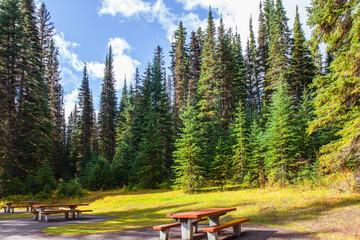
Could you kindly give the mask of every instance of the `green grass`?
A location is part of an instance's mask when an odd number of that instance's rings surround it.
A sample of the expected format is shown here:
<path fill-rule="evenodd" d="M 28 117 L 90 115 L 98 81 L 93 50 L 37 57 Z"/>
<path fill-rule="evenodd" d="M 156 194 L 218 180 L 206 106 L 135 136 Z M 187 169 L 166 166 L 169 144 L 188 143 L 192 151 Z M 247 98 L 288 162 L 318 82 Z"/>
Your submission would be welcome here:
<path fill-rule="evenodd" d="M 357 239 L 360 235 L 360 208 L 360 199 L 358 194 L 342 193 L 323 188 L 313 189 L 295 187 L 293 188 L 273 188 L 244 190 L 212 191 L 193 194 L 186 194 L 180 191 L 161 190 L 157 191 L 144 191 L 128 192 L 122 191 L 90 192 L 84 197 L 59 202 L 89 202 L 90 206 L 81 208 L 94 210 L 93 214 L 112 216 L 117 218 L 103 223 L 94 223 L 62 226 L 46 228 L 43 232 L 54 234 L 83 234 L 109 232 L 137 228 L 148 227 L 173 221 L 174 220 L 166 218 L 166 214 L 190 210 L 214 207 L 237 207 L 236 211 L 228 213 L 223 217 L 224 221 L 241 217 L 247 217 L 251 218 L 250 224 L 275 226 L 310 233 L 326 239 L 337 239 L 338 235 L 345 239 Z"/>

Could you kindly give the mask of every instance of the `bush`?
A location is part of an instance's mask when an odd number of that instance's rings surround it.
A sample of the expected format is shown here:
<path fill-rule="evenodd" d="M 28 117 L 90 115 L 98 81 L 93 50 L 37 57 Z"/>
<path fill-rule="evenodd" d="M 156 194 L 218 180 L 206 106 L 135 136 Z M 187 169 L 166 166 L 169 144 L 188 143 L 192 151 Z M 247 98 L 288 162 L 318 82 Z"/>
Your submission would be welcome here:
<path fill-rule="evenodd" d="M 38 193 L 40 190 L 39 183 L 38 185 L 37 177 L 33 175 L 28 175 L 25 180 L 24 186 L 24 190 L 26 194 L 34 195 Z"/>
<path fill-rule="evenodd" d="M 56 191 L 56 197 L 58 198 L 62 198 L 78 196 L 82 196 L 84 193 L 83 189 L 82 189 L 80 184 L 76 181 L 75 180 L 71 180 L 68 182 L 64 181 L 59 184 Z"/>

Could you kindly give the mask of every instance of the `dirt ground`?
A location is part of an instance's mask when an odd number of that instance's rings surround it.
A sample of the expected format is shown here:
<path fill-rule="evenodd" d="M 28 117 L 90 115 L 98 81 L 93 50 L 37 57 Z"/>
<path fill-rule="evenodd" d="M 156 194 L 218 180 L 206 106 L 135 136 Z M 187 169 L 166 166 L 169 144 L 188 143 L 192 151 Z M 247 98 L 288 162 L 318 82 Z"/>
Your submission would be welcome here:
<path fill-rule="evenodd" d="M 83 219 L 66 220 L 61 216 L 52 216 L 50 222 L 44 222 L 34 221 L 31 217 L 27 218 L 5 219 L 0 219 L 0 239 L 5 240 L 40 240 L 44 239 L 61 240 L 69 239 L 92 240 L 114 239 L 131 240 L 139 240 L 143 239 L 150 240 L 155 240 L 159 239 L 159 232 L 155 231 L 151 228 L 145 228 L 100 234 L 82 235 L 53 235 L 41 233 L 41 230 L 47 227 L 54 226 L 73 224 L 97 222 L 102 222 L 113 218 L 110 217 L 95 215 L 84 215 Z M 232 229 L 230 228 L 223 231 L 220 234 L 219 240 L 270 240 L 290 240 L 317 239 L 309 234 L 290 231 L 266 226 L 244 225 L 242 228 L 242 232 L 241 236 L 237 237 L 232 236 Z M 180 228 L 175 228 L 170 230 L 169 239 L 181 239 L 181 235 Z M 198 240 L 207 239 L 205 233 L 201 232 L 204 225 L 199 226 L 200 233 L 195 234 L 194 240 Z"/>

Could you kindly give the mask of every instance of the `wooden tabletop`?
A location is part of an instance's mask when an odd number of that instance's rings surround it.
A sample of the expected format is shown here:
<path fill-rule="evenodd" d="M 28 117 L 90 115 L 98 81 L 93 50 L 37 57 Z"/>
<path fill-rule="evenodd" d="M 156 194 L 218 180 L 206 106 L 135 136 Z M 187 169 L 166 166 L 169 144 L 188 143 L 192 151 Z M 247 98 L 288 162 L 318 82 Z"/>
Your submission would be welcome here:
<path fill-rule="evenodd" d="M 235 211 L 237 209 L 235 208 L 209 208 L 207 209 L 197 210 L 186 212 L 182 212 L 178 213 L 170 214 L 167 215 L 168 218 L 200 218 L 210 216 L 223 214 L 231 211 Z"/>
<path fill-rule="evenodd" d="M 30 204 L 37 203 L 41 203 L 41 201 L 24 201 L 20 202 L 8 202 L 4 204 L 27 204 L 25 203 Z"/>
<path fill-rule="evenodd" d="M 40 205 L 34 205 L 32 206 L 36 208 L 49 207 L 70 207 L 83 206 L 87 206 L 90 204 L 86 203 L 82 203 L 78 204 L 56 204 Z"/>

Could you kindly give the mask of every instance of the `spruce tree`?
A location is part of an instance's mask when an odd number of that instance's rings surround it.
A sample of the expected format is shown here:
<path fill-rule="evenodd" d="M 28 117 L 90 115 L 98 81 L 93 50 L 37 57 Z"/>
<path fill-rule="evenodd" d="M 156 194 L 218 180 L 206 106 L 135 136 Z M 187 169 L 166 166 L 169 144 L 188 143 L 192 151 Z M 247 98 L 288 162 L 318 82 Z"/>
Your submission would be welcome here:
<path fill-rule="evenodd" d="M 101 90 L 100 106 L 99 117 L 99 132 L 100 144 L 99 149 L 100 153 L 103 157 L 109 161 L 112 161 L 115 153 L 115 146 L 116 124 L 116 106 L 117 101 L 114 84 L 115 84 L 115 79 L 113 67 L 113 60 L 112 49 L 110 45 L 109 50 L 106 59 L 105 66 L 104 79 Z"/>
<path fill-rule="evenodd" d="M 296 9 L 296 15 L 294 24 L 293 35 L 293 42 L 290 69 L 289 67 L 290 81 L 291 93 L 294 97 L 296 105 L 299 105 L 301 100 L 302 95 L 305 89 L 308 89 L 315 75 L 315 67 L 312 59 L 310 50 L 306 44 L 306 40 L 301 26 L 299 13 L 298 12 L 298 6 Z"/>
<path fill-rule="evenodd" d="M 289 77 L 288 70 L 290 62 L 290 46 L 291 48 L 290 32 L 287 23 L 288 19 L 281 0 L 276 0 L 276 7 L 271 19 L 270 20 L 270 47 L 269 58 L 268 60 L 270 64 L 269 66 L 269 70 L 266 74 L 267 88 L 268 96 L 266 97 L 270 98 L 272 93 L 276 86 L 277 82 L 285 80 L 289 82 Z"/>
<path fill-rule="evenodd" d="M 174 81 L 175 99 L 174 103 L 175 107 L 175 118 L 176 128 L 180 127 L 182 123 L 178 116 L 181 109 L 185 107 L 185 103 L 188 91 L 189 72 L 188 59 L 188 48 L 186 42 L 185 44 L 186 38 L 186 30 L 183 26 L 182 21 L 180 21 L 178 28 L 175 32 L 175 41 L 174 64 Z"/>
<path fill-rule="evenodd" d="M 81 150 L 80 155 L 85 158 L 85 152 L 87 148 L 91 148 L 91 140 L 93 136 L 94 120 L 94 110 L 91 93 L 89 86 L 89 78 L 86 63 L 83 72 L 83 77 L 81 85 L 79 89 L 79 111 L 81 112 L 80 121 L 80 126 Z M 83 163 L 82 166 L 85 167 L 86 163 Z"/>
<path fill-rule="evenodd" d="M 21 0 L 21 12 L 24 18 L 23 27 L 24 25 L 24 37 L 22 43 L 24 47 L 21 62 L 22 62 L 19 93 L 18 112 L 17 140 L 18 148 L 18 168 L 21 175 L 34 172 L 44 160 L 49 160 L 50 155 L 51 143 L 49 138 L 51 130 L 48 102 L 48 90 L 42 74 L 43 65 L 41 61 L 41 48 L 38 30 L 36 23 L 35 6 L 33 0 Z"/>
<path fill-rule="evenodd" d="M 124 107 L 123 111 L 120 113 L 124 123 L 117 125 L 117 130 L 116 143 L 117 141 L 116 152 L 112 165 L 113 170 L 116 183 L 120 186 L 124 185 L 128 185 L 131 173 L 133 162 L 136 156 L 134 142 L 134 125 L 134 107 L 133 94 L 132 87 L 130 87 L 130 92 L 128 97 L 123 95 L 126 98 L 122 100 Z"/>
<path fill-rule="evenodd" d="M 189 55 L 189 75 L 190 73 L 189 80 L 189 92 L 192 103 L 195 103 L 196 99 L 196 94 L 198 86 L 198 82 L 200 77 L 201 69 L 201 51 L 202 53 L 201 44 L 201 36 L 198 36 L 195 32 L 191 32 L 191 39 Z"/>
<path fill-rule="evenodd" d="M 13 171 L 17 164 L 16 151 L 17 153 L 16 142 L 18 131 L 18 111 L 19 95 L 18 93 L 22 66 L 21 63 L 22 54 L 24 46 L 22 45 L 23 31 L 23 18 L 20 9 L 20 0 L 7 0 L 0 3 L 0 77 L 0 149 L 1 169 L 4 171 L 14 172 Z"/>
<path fill-rule="evenodd" d="M 265 134 L 266 142 L 266 166 L 267 176 L 270 184 L 277 183 L 282 186 L 286 184 L 296 176 L 295 167 L 296 159 L 296 155 L 298 151 L 296 143 L 296 137 L 297 131 L 296 127 L 294 105 L 292 97 L 289 92 L 288 84 L 284 81 L 277 82 L 276 88 L 271 100 L 269 117 Z"/>
<path fill-rule="evenodd" d="M 199 100 L 198 104 L 200 112 L 200 117 L 207 119 L 211 119 L 214 114 L 214 108 L 218 103 L 219 90 L 218 87 L 218 82 L 216 78 L 216 66 L 217 64 L 215 58 L 215 26 L 213 20 L 211 9 L 209 9 L 208 23 L 206 31 L 204 43 L 202 55 L 202 60 L 201 73 L 198 85 L 198 90 Z"/>
<path fill-rule="evenodd" d="M 337 171 L 346 166 L 354 170 L 354 176 L 357 180 L 359 176 L 359 159 L 358 155 L 359 147 L 359 97 L 358 91 L 359 87 L 359 66 L 358 61 L 359 43 L 359 3 L 356 1 L 336 2 L 335 1 L 313 1 L 310 10 L 309 8 L 310 17 L 308 21 L 310 26 L 314 28 L 312 36 L 313 49 L 317 48 L 319 43 L 323 42 L 328 46 L 326 51 L 330 51 L 334 56 L 334 60 L 330 63 L 330 72 L 324 76 L 318 76 L 314 81 L 313 87 L 317 88 L 314 100 L 316 118 L 311 124 L 310 130 L 312 132 L 323 126 L 329 126 L 337 131 L 338 139 L 322 147 L 321 152 L 320 160 L 323 166 L 328 170 Z"/>
<path fill-rule="evenodd" d="M 193 192 L 196 188 L 200 186 L 203 180 L 203 171 L 202 167 L 203 156 L 201 148 L 202 136 L 201 132 L 199 128 L 199 121 L 197 117 L 197 113 L 195 108 L 190 102 L 190 98 L 188 98 L 187 105 L 180 115 L 183 122 L 183 126 L 180 133 L 178 138 L 175 143 L 174 159 L 174 163 L 175 183 L 178 187 L 183 189 L 188 192 Z"/>
<path fill-rule="evenodd" d="M 255 187 L 265 186 L 265 180 L 264 151 L 265 145 L 263 129 L 261 127 L 258 120 L 254 117 L 251 124 L 249 131 L 248 142 L 248 147 L 249 155 L 247 167 L 247 173 L 244 178 L 244 182 L 249 185 Z"/>
<path fill-rule="evenodd" d="M 243 105 L 241 99 L 238 105 L 234 123 L 232 126 L 232 137 L 234 143 L 232 147 L 233 153 L 232 161 L 233 169 L 233 180 L 238 183 L 242 183 L 246 174 L 247 164 L 250 153 L 248 147 L 248 134 L 246 120 L 246 112 L 244 104 Z"/>

